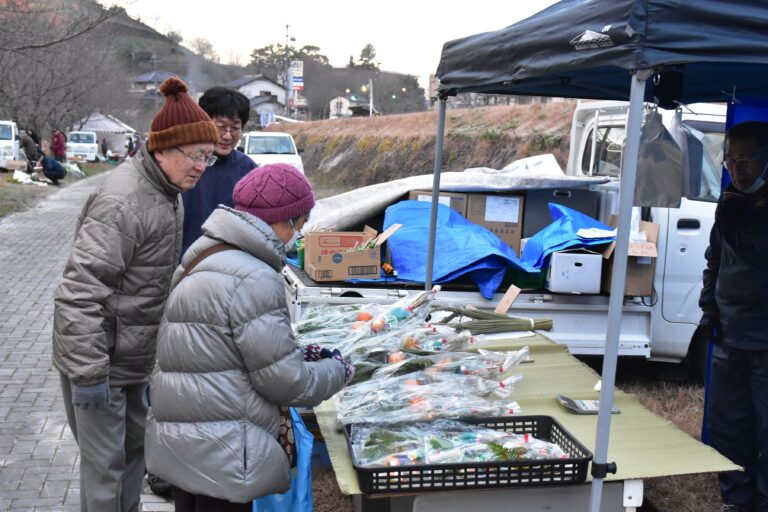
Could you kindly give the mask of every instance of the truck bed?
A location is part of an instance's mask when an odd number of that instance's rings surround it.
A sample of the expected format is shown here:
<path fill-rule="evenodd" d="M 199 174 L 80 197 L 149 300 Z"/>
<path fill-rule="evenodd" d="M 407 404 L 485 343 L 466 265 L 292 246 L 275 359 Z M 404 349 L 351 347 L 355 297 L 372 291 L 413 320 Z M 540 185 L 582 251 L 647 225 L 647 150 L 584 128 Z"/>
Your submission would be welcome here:
<path fill-rule="evenodd" d="M 604 295 L 555 294 L 544 290 L 527 290 L 520 294 L 509 310 L 509 315 L 533 318 L 553 318 L 555 327 L 546 335 L 555 342 L 568 345 L 571 354 L 602 355 L 604 351 L 608 298 Z M 423 289 L 423 284 L 394 282 L 352 283 L 344 282 L 316 283 L 302 269 L 288 264 L 283 271 L 286 293 L 292 321 L 301 319 L 306 308 L 315 305 L 380 303 L 389 304 L 413 291 Z M 628 299 L 624 306 L 621 329 L 622 339 L 619 350 L 620 356 L 650 357 L 651 321 L 651 307 L 642 304 L 639 298 Z M 502 287 L 492 300 L 485 300 L 471 281 L 446 283 L 434 300 L 432 305 L 458 307 L 470 305 L 479 309 L 494 309 L 507 289 Z"/>

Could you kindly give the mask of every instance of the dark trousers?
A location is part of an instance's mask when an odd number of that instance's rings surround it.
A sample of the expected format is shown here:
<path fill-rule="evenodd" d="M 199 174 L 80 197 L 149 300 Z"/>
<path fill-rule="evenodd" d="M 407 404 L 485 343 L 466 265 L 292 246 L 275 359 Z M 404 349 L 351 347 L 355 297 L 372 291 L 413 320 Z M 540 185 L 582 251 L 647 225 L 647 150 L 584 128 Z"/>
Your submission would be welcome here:
<path fill-rule="evenodd" d="M 197 495 L 189 493 L 172 485 L 172 493 L 176 512 L 251 512 L 253 508 L 252 502 L 244 503 L 234 503 L 224 500 L 201 495 Z"/>
<path fill-rule="evenodd" d="M 707 411 L 707 419 L 711 446 L 735 463 L 745 468 L 745 472 L 737 471 L 719 473 L 721 494 L 726 504 L 738 505 L 750 510 L 768 512 L 768 351 L 750 351 L 733 348 L 721 343 L 713 348 L 710 393 Z"/>

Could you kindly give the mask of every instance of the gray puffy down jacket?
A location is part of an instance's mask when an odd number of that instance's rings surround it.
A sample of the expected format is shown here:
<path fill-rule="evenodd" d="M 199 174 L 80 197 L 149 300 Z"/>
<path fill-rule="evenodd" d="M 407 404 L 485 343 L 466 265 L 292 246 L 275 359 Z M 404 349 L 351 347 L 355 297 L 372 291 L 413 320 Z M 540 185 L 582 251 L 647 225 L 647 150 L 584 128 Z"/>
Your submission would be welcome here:
<path fill-rule="evenodd" d="M 147 467 L 150 472 L 189 492 L 242 503 L 260 496 L 286 491 L 290 481 L 288 460 L 277 439 L 280 416 L 278 406 L 315 406 L 343 388 L 344 366 L 335 360 L 306 363 L 294 340 L 280 270 L 283 264 L 284 248 L 270 226 L 254 216 L 220 205 L 203 225 L 203 234 L 185 254 L 175 274 L 158 338 L 157 362 L 151 378 L 151 407 L 148 418 L 145 445 Z M 219 242 L 226 242 L 240 249 L 215 253 L 204 259 L 179 283 L 180 274 L 200 253 Z"/>
<path fill-rule="evenodd" d="M 135 158 L 118 166 L 88 199 L 78 219 L 73 249 L 65 268 L 63 278 L 54 295 L 53 364 L 72 382 L 82 385 L 104 382 L 109 377 L 110 385 L 125 385 L 146 382 L 154 364 L 156 336 L 173 273 L 179 258 L 183 225 L 183 209 L 179 200 L 181 190 L 170 182 L 144 147 Z"/>

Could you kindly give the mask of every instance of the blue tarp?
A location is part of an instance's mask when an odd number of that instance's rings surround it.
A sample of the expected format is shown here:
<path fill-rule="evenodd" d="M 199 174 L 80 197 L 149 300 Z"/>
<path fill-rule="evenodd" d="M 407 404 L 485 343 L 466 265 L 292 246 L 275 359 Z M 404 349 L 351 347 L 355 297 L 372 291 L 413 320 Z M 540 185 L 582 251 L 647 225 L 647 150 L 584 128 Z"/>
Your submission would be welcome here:
<path fill-rule="evenodd" d="M 432 282 L 437 283 L 450 281 L 466 274 L 477 284 L 482 295 L 490 300 L 501 283 L 508 267 L 515 266 L 527 272 L 535 272 L 533 268 L 520 262 L 512 248 L 490 231 L 467 220 L 447 206 L 438 203 L 436 240 Z M 424 282 L 426 275 L 426 257 L 428 246 L 431 203 L 418 201 L 402 201 L 387 208 L 384 220 L 384 230 L 395 224 L 403 225 L 388 241 L 393 265 L 397 270 L 399 279 Z"/>
<path fill-rule="evenodd" d="M 612 231 L 612 228 L 578 211 L 553 203 L 548 203 L 553 222 L 528 240 L 524 248 L 521 259 L 524 264 L 539 269 L 543 267 L 548 256 L 554 252 L 575 247 L 585 247 L 608 243 L 616 240 L 614 235 L 596 238 L 585 238 L 578 235 L 578 231 L 582 229 L 596 229 Z"/>

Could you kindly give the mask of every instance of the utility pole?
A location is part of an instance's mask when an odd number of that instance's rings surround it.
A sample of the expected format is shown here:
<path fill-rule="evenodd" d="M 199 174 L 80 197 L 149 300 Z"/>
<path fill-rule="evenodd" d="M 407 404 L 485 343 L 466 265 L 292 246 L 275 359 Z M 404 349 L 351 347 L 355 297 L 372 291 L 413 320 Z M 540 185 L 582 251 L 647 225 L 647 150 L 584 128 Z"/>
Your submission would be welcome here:
<path fill-rule="evenodd" d="M 374 103 L 373 98 L 373 88 L 372 84 L 373 82 L 372 78 L 369 78 L 368 88 L 369 94 L 369 117 L 373 116 Z"/>
<path fill-rule="evenodd" d="M 286 37 L 284 51 L 284 88 L 285 92 L 284 101 L 284 116 L 289 117 L 290 112 L 288 104 L 289 96 L 289 89 L 290 85 L 288 73 L 290 64 L 288 58 L 289 30 L 289 26 L 290 25 L 286 24 Z"/>

